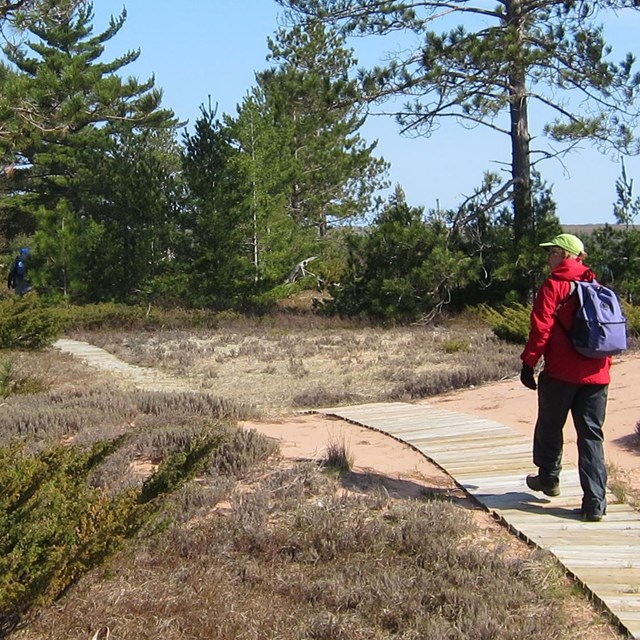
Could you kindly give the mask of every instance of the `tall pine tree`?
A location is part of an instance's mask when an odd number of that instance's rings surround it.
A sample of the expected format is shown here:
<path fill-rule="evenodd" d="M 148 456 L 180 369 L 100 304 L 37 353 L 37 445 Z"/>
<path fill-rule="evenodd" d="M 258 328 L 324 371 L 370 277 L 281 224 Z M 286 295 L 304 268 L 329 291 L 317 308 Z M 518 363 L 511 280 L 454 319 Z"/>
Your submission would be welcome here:
<path fill-rule="evenodd" d="M 290 216 L 302 225 L 314 227 L 321 238 L 334 223 L 361 219 L 374 209 L 375 192 L 384 185 L 387 164 L 373 155 L 377 142 L 367 144 L 358 133 L 365 116 L 356 82 L 349 77 L 356 64 L 352 51 L 345 48 L 343 39 L 338 32 L 319 23 L 313 23 L 277 31 L 275 40 L 269 40 L 270 57 L 276 66 L 257 75 L 258 84 L 264 93 L 267 107 L 271 113 L 288 156 L 288 179 L 290 186 L 287 206 Z"/>
<path fill-rule="evenodd" d="M 221 309 L 242 307 L 254 289 L 253 249 L 251 245 L 252 231 L 251 211 L 243 206 L 252 186 L 241 164 L 237 161 L 239 150 L 233 146 L 229 128 L 217 118 L 215 107 L 203 105 L 193 133 L 185 133 L 183 168 L 188 191 L 188 206 L 185 216 L 184 229 L 191 239 L 178 259 L 184 264 L 189 280 L 187 295 L 191 304 Z"/>
<path fill-rule="evenodd" d="M 175 127 L 177 123 L 172 111 L 161 108 L 161 91 L 155 88 L 153 77 L 143 83 L 132 77 L 123 79 L 119 74 L 123 68 L 138 58 L 140 51 L 130 51 L 110 62 L 100 62 L 106 43 L 118 33 L 126 19 L 126 11 L 111 20 L 106 30 L 94 36 L 92 3 L 73 0 L 41 0 L 37 11 L 20 17 L 24 38 L 18 46 L 7 44 L 3 49 L 9 65 L 0 76 L 1 116 L 6 132 L 0 142 L 2 159 L 11 162 L 10 182 L 0 203 L 0 220 L 18 217 L 24 230 L 35 230 L 43 245 L 39 254 L 44 263 L 44 277 L 51 286 L 68 294 L 74 257 L 79 243 L 80 215 L 92 215 L 85 210 L 81 212 L 78 200 L 78 176 L 88 155 L 110 153 L 116 137 L 123 133 Z"/>
<path fill-rule="evenodd" d="M 239 152 L 234 156 L 235 168 L 247 181 L 243 202 L 238 204 L 246 211 L 251 222 L 251 235 L 249 241 L 257 291 L 264 290 L 282 283 L 293 265 L 317 250 L 317 235 L 312 227 L 301 225 L 298 220 L 291 216 L 288 206 L 292 186 L 290 182 L 291 157 L 273 113 L 268 107 L 265 95 L 259 87 L 255 87 L 239 106 L 236 118 L 226 117 L 233 145 Z"/>

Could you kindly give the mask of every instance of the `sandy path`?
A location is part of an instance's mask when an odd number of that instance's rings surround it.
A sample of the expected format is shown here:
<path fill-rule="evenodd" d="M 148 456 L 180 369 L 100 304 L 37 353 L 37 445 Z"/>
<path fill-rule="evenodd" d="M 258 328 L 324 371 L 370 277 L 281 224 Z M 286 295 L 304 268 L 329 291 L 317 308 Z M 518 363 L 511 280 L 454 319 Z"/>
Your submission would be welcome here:
<path fill-rule="evenodd" d="M 406 481 L 400 493 L 410 495 L 421 487 L 447 485 L 446 474 L 411 448 L 387 436 L 337 420 L 333 420 L 317 415 L 293 415 L 276 422 L 243 423 L 248 427 L 253 428 L 280 441 L 282 454 L 286 457 L 305 459 L 322 459 L 329 443 L 338 440 L 346 444 L 354 459 L 356 472 L 374 471 L 390 478 Z M 607 462 L 615 471 L 615 477 L 626 485 L 630 495 L 640 498 L 640 440 L 635 427 L 640 418 L 640 356 L 630 355 L 617 359 L 613 367 L 605 429 L 605 446 Z M 444 394 L 422 402 L 454 411 L 497 421 L 531 437 L 536 414 L 536 393 L 523 387 L 517 378 Z M 570 419 L 565 429 L 565 458 L 575 463 L 577 459 L 574 430 Z"/>

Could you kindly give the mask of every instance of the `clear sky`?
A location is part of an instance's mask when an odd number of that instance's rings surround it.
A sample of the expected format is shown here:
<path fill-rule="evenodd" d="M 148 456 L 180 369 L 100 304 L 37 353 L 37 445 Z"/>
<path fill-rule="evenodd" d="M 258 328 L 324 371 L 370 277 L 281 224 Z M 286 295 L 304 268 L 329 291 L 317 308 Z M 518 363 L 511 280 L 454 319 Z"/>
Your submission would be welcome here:
<path fill-rule="evenodd" d="M 157 86 L 164 91 L 164 106 L 172 109 L 191 126 L 198 116 L 200 105 L 207 102 L 209 96 L 221 113 L 235 114 L 236 107 L 254 83 L 254 73 L 267 67 L 267 37 L 274 34 L 282 17 L 280 6 L 272 0 L 147 0 L 95 0 L 94 32 L 103 31 L 111 15 L 117 15 L 125 5 L 128 16 L 124 27 L 110 42 L 105 59 L 110 59 L 130 49 L 141 49 L 140 59 L 122 71 L 143 79 L 154 73 Z M 430 138 L 407 138 L 400 136 L 397 125 L 388 117 L 378 116 L 370 119 L 360 133 L 368 141 L 379 140 L 377 152 L 391 163 L 390 180 L 404 188 L 409 204 L 430 209 L 455 207 L 479 185 L 486 170 L 503 171 L 510 155 L 508 138 L 482 128 L 467 130 L 452 122 L 443 126 Z M 550 160 L 539 166 L 542 176 L 552 188 L 561 222 L 570 224 L 614 222 L 615 181 L 620 175 L 620 162 L 600 154 L 587 144 L 561 162 Z M 640 13 L 636 12 L 607 26 L 607 38 L 614 48 L 612 58 L 618 62 L 627 51 L 637 54 Z M 359 43 L 355 54 L 362 63 L 369 64 L 385 52 L 377 40 Z M 640 158 L 626 158 L 627 175 L 634 178 L 635 195 L 640 195 Z M 541 130 L 533 115 L 529 127 L 534 136 Z"/>

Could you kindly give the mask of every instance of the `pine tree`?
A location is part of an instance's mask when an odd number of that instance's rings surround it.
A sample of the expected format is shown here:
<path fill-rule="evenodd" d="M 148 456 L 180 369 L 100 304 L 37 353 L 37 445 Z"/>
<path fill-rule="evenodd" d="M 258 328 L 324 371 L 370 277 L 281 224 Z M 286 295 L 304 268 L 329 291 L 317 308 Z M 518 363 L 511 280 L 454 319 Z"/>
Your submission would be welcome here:
<path fill-rule="evenodd" d="M 4 49 L 9 65 L 0 76 L 0 123 L 7 133 L 0 140 L 0 156 L 13 167 L 0 204 L 0 219 L 20 217 L 22 231 L 36 230 L 38 238 L 51 238 L 39 256 L 50 266 L 50 277 L 59 276 L 49 284 L 65 293 L 69 292 L 70 254 L 61 252 L 71 229 L 80 229 L 79 217 L 88 213 L 80 210 L 78 177 L 89 156 L 109 153 L 118 136 L 153 129 L 170 129 L 178 125 L 173 112 L 161 107 L 161 91 L 155 88 L 153 77 L 143 83 L 130 77 L 125 80 L 118 75 L 124 67 L 138 58 L 140 51 L 130 51 L 110 62 L 99 62 L 107 42 L 116 36 L 126 19 L 126 11 L 111 20 L 107 30 L 92 36 L 92 3 L 74 0 L 40 0 L 37 11 L 20 16 L 24 40 L 17 46 L 7 44 Z"/>
<path fill-rule="evenodd" d="M 352 234 L 348 241 L 348 267 L 340 285 L 330 288 L 334 298 L 332 307 L 340 313 L 350 315 L 363 315 L 388 321 L 413 320 L 434 313 L 450 302 L 452 291 L 463 287 L 474 277 L 478 267 L 477 259 L 467 255 L 451 242 L 447 228 L 442 220 L 432 219 L 425 222 L 423 208 L 409 206 L 401 187 L 397 188 L 366 234 Z"/>
<path fill-rule="evenodd" d="M 257 75 L 258 84 L 265 96 L 267 105 L 289 157 L 288 165 L 290 189 L 288 205 L 289 214 L 301 225 L 314 227 L 321 238 L 332 224 L 360 219 L 373 210 L 375 193 L 384 183 L 387 164 L 373 155 L 377 142 L 367 144 L 357 133 L 365 119 L 356 84 L 349 76 L 356 64 L 352 52 L 344 47 L 344 39 L 335 31 L 316 23 L 277 32 L 275 40 L 269 39 L 270 58 L 278 65 Z"/>
<path fill-rule="evenodd" d="M 89 154 L 83 159 L 82 168 L 77 177 L 77 195 L 72 202 L 74 210 L 80 212 L 79 227 L 76 234 L 77 246 L 73 259 L 72 286 L 76 298 L 92 301 L 107 300 L 148 300 L 153 293 L 161 293 L 165 279 L 181 268 L 172 258 L 181 240 L 181 215 L 182 181 L 180 172 L 181 150 L 172 130 L 151 130 L 142 132 L 126 132 L 115 138 L 108 154 Z"/>
<path fill-rule="evenodd" d="M 254 289 L 253 249 L 251 243 L 253 229 L 251 211 L 243 206 L 250 192 L 250 183 L 238 158 L 239 151 L 233 146 L 230 129 L 217 118 L 215 107 L 203 105 L 193 133 L 185 133 L 183 168 L 188 191 L 188 204 L 183 228 L 192 241 L 177 258 L 185 265 L 189 281 L 187 296 L 192 304 L 221 309 L 243 307 Z"/>
<path fill-rule="evenodd" d="M 363 87 L 371 102 L 405 96 L 407 103 L 394 109 L 403 131 L 428 136 L 444 120 L 455 119 L 468 126 L 482 125 L 509 137 L 511 146 L 510 179 L 515 245 L 519 249 L 525 238 L 533 233 L 532 170 L 535 162 L 571 150 L 579 140 L 589 139 L 604 147 L 632 153 L 639 149 L 631 131 L 639 112 L 637 102 L 640 75 L 633 71 L 634 58 L 630 53 L 618 63 L 609 62 L 610 49 L 596 20 L 600 15 L 633 6 L 621 0 L 597 0 L 590 2 L 568 2 L 564 0 L 499 0 L 494 6 L 468 1 L 453 3 L 443 0 L 428 2 L 389 0 L 277 0 L 304 24 L 319 22 L 340 26 L 346 34 L 383 36 L 395 32 L 413 33 L 416 37 L 406 50 L 387 57 L 385 63 L 363 74 Z M 547 122 L 541 130 L 553 144 L 533 147 L 529 124 L 529 103 L 536 103 Z M 462 24 L 451 29 L 449 24 L 457 17 Z M 447 32 L 434 31 L 443 21 Z M 526 278 L 520 283 L 526 293 Z M 536 135 L 536 145 L 544 138 Z"/>
<path fill-rule="evenodd" d="M 315 234 L 312 228 L 302 226 L 291 216 L 287 206 L 291 189 L 289 169 L 291 162 L 287 147 L 283 142 L 281 127 L 276 124 L 273 112 L 267 106 L 265 96 L 259 87 L 255 87 L 238 108 L 237 118 L 226 118 L 233 146 L 239 152 L 234 156 L 235 168 L 247 182 L 244 200 L 239 204 L 246 212 L 251 221 L 251 236 L 246 240 L 250 246 L 256 286 L 261 291 L 283 283 L 292 266 L 309 255 L 314 249 Z"/>

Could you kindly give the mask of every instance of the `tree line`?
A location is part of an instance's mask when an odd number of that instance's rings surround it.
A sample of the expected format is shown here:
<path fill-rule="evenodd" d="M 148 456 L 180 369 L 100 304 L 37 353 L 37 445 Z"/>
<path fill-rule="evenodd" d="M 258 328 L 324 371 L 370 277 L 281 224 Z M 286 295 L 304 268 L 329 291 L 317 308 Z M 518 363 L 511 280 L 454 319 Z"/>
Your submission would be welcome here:
<path fill-rule="evenodd" d="M 552 197 L 533 158 L 551 157 L 549 148 L 531 149 L 527 102 L 537 98 L 556 114 L 543 133 L 567 151 L 585 137 L 628 153 L 638 152 L 634 132 L 640 76 L 634 73 L 631 55 L 618 64 L 606 62 L 607 46 L 594 19 L 600 12 L 625 8 L 619 1 L 579 3 L 508 0 L 490 12 L 465 2 L 450 8 L 495 21 L 494 27 L 458 28 L 438 37 L 429 28 L 447 2 L 426 3 L 342 0 L 278 0 L 287 10 L 288 23 L 269 39 L 269 67 L 258 73 L 234 114 L 218 114 L 214 95 L 203 105 L 190 133 L 172 110 L 162 106 L 162 93 L 152 78 L 141 80 L 123 75 L 141 51 L 130 51 L 105 62 L 104 45 L 118 34 L 126 19 L 126 8 L 96 34 L 92 3 L 82 0 L 17 0 L 0 2 L 4 59 L 0 65 L 0 249 L 5 266 L 18 246 L 31 246 L 31 275 L 40 295 L 77 302 L 159 302 L 217 309 L 259 309 L 298 286 L 321 286 L 332 294 L 326 310 L 389 319 L 423 318 L 447 305 L 455 309 L 471 302 L 501 302 L 527 299 L 543 271 L 536 245 L 560 229 Z M 387 164 L 359 132 L 372 106 L 399 95 L 411 100 L 395 114 L 402 128 L 427 135 L 443 116 L 480 124 L 512 138 L 509 180 L 488 172 L 477 189 L 453 211 L 426 211 L 408 204 L 399 184 L 385 203 L 378 194 L 387 185 Z M 637 293 L 639 245 L 634 221 L 639 205 L 623 166 L 614 212 L 622 228 L 607 228 L 589 240 L 594 260 L 631 301 Z M 355 35 L 383 35 L 401 28 L 418 34 L 419 48 L 371 70 L 361 70 L 347 39 Z M 291 284 L 296 264 L 308 264 L 313 274 L 304 283 Z M 583 93 L 580 101 L 558 99 L 560 89 Z"/>

